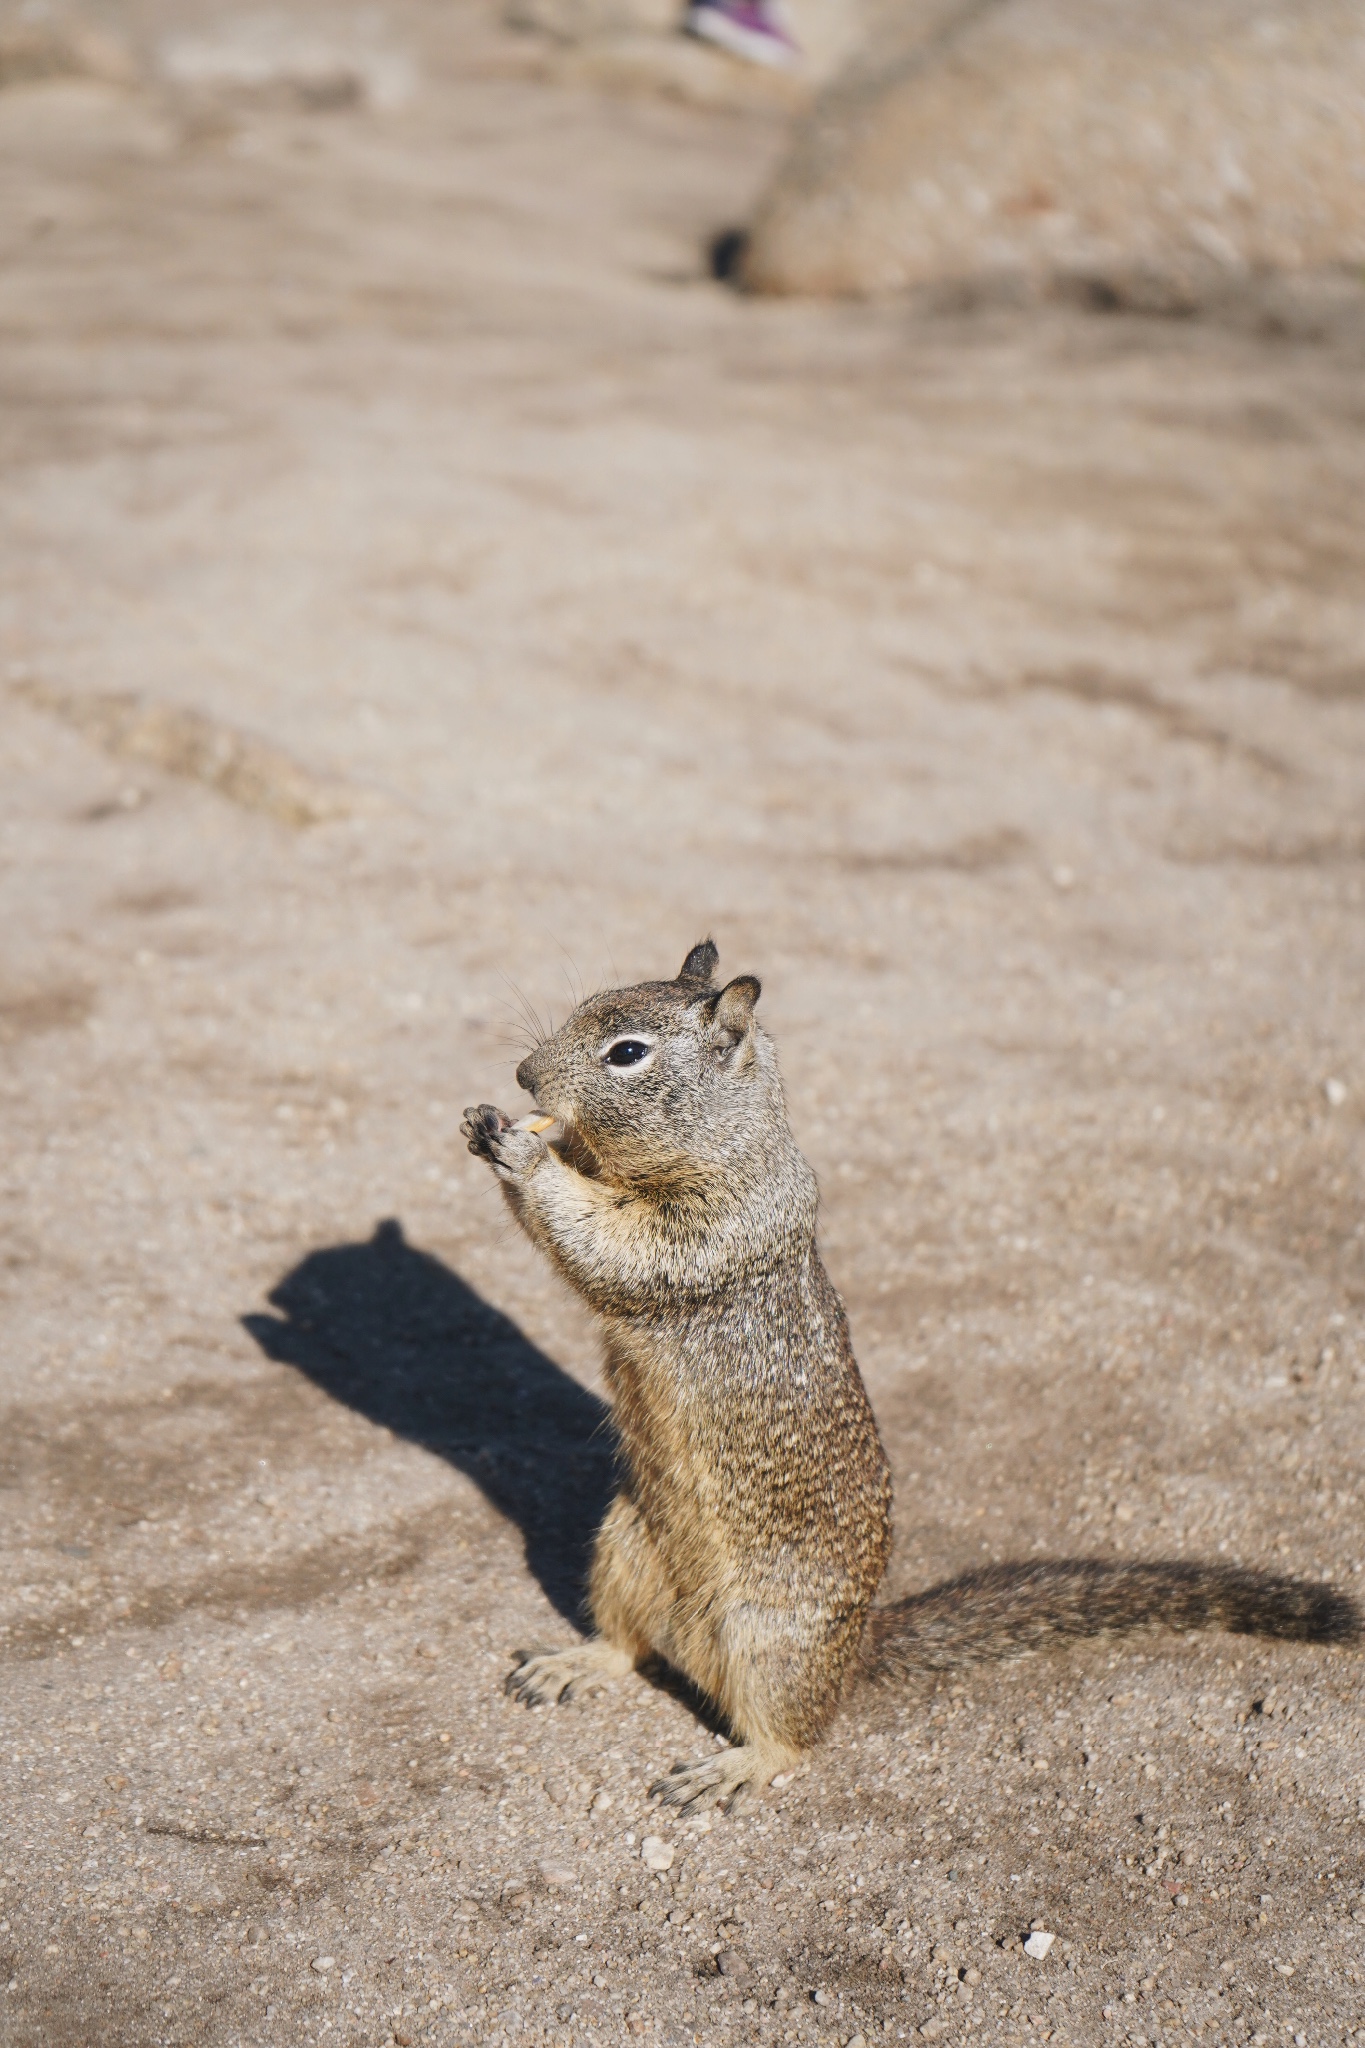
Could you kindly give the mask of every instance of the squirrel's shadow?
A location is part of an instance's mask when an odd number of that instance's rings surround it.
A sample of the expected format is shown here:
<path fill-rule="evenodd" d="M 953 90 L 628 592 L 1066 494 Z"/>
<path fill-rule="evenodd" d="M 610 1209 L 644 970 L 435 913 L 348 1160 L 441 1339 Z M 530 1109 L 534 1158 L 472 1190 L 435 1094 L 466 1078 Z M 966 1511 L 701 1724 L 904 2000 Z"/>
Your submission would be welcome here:
<path fill-rule="evenodd" d="M 505 1316 L 438 1259 L 409 1245 L 398 1222 L 386 1220 L 366 1243 L 340 1245 L 310 1253 L 276 1287 L 268 1298 L 279 1315 L 248 1314 L 242 1324 L 269 1358 L 294 1367 L 326 1392 L 375 1422 L 443 1457 L 477 1483 L 496 1509 L 521 1528 L 529 1567 L 560 1614 L 581 1626 L 591 1544 L 615 1489 L 615 1452 L 607 1406 L 548 1358 Z"/>

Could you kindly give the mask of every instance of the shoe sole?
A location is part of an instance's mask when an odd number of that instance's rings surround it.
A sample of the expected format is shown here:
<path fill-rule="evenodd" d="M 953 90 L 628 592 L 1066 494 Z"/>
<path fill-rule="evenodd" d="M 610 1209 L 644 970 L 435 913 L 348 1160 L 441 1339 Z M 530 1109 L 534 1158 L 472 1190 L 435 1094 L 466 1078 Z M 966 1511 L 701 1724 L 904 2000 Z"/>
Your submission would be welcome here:
<path fill-rule="evenodd" d="M 746 29 L 715 6 L 693 8 L 684 24 L 686 32 L 695 38 L 707 41 L 746 61 L 776 69 L 790 69 L 799 62 L 799 53 L 775 36 Z"/>

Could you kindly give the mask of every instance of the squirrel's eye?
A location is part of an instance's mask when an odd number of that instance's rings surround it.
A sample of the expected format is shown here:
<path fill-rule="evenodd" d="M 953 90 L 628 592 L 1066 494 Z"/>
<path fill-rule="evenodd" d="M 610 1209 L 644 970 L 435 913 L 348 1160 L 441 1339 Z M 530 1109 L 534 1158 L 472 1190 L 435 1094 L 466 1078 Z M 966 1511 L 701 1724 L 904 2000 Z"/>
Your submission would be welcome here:
<path fill-rule="evenodd" d="M 606 1064 L 618 1068 L 629 1068 L 637 1065 L 647 1058 L 652 1050 L 651 1046 L 642 1041 L 628 1038 L 616 1042 L 607 1049 L 604 1056 Z"/>

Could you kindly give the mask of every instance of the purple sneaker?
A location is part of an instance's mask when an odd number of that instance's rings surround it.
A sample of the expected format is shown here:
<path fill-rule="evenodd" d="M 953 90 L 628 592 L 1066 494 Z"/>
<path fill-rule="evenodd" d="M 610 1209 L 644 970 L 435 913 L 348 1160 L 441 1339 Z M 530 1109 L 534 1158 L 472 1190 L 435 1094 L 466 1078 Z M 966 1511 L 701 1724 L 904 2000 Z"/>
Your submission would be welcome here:
<path fill-rule="evenodd" d="M 782 20 L 776 0 L 692 0 L 683 25 L 689 34 L 712 43 L 749 62 L 787 69 L 800 61 L 800 50 Z"/>

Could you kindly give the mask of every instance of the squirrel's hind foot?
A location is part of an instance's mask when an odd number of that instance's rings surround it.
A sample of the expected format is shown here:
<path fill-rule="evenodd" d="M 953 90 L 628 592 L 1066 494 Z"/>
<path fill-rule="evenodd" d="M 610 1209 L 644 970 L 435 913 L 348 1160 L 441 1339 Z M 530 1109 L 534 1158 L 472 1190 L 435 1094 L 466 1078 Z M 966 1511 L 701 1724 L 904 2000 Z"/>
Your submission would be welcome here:
<path fill-rule="evenodd" d="M 650 1795 L 658 1797 L 662 1803 L 690 1814 L 714 1803 L 731 1812 L 745 1799 L 767 1786 L 779 1773 L 790 1770 L 795 1760 L 788 1753 L 774 1753 L 752 1743 L 734 1746 L 693 1762 L 675 1764 L 669 1774 L 650 1787 Z"/>
<path fill-rule="evenodd" d="M 627 1674 L 633 1668 L 631 1656 L 599 1638 L 561 1651 L 538 1648 L 518 1653 L 518 1661 L 503 1683 L 506 1694 L 528 1706 L 568 1702 L 576 1686 L 586 1682 L 605 1683 Z"/>

